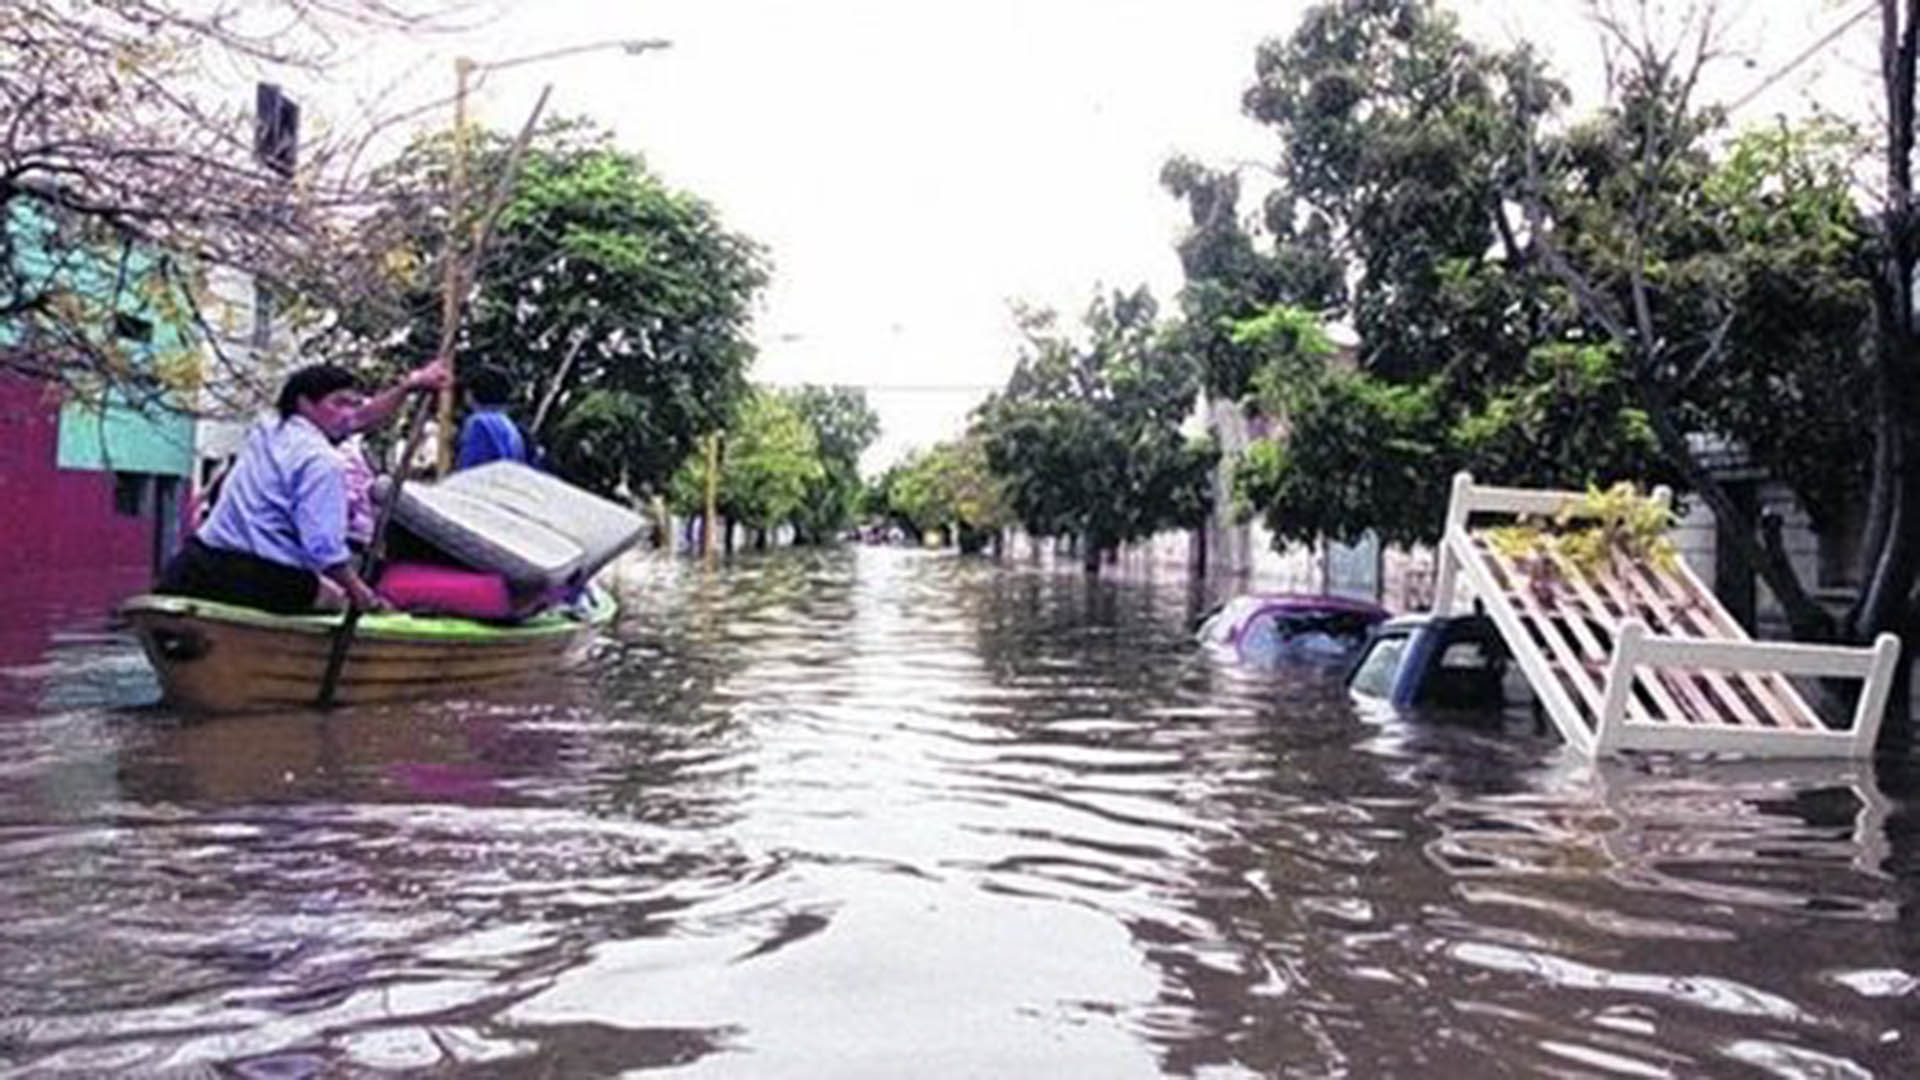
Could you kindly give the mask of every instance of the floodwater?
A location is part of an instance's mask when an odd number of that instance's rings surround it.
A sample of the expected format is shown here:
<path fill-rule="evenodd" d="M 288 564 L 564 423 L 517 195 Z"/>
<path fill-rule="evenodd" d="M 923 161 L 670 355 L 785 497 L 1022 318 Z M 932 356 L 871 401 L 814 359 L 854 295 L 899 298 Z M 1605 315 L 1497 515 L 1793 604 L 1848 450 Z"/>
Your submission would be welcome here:
<path fill-rule="evenodd" d="M 895 549 L 751 558 L 712 574 L 684 562 L 637 560 L 622 573 L 623 620 L 585 670 L 505 696 L 396 708 L 190 722 L 150 704 L 156 688 L 130 643 L 96 627 L 49 631 L 0 669 L 0 1075 L 597 1077 L 652 1070 L 694 1077 L 1920 1076 L 1920 803 L 1911 772 L 1665 759 L 1586 765 L 1523 724 L 1474 730 L 1358 717 L 1325 672 L 1245 673 L 1207 662 L 1185 635 L 1200 601 L 1184 581 L 1085 582 L 1080 575 Z"/>

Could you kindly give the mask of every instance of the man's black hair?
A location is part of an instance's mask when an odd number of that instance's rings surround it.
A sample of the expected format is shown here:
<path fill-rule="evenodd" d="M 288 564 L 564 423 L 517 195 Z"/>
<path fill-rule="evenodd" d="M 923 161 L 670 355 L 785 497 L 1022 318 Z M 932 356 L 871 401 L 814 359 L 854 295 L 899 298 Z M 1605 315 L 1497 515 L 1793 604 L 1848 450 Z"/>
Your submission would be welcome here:
<path fill-rule="evenodd" d="M 347 369 L 332 364 L 315 364 L 296 370 L 284 383 L 276 403 L 277 411 L 283 420 L 296 414 L 299 400 L 303 398 L 316 401 L 338 390 L 355 388 L 359 385 L 357 377 Z"/>
<path fill-rule="evenodd" d="M 496 367 L 482 366 L 464 376 L 465 387 L 475 403 L 483 406 L 498 407 L 507 405 L 511 397 L 512 385 L 506 374 Z"/>

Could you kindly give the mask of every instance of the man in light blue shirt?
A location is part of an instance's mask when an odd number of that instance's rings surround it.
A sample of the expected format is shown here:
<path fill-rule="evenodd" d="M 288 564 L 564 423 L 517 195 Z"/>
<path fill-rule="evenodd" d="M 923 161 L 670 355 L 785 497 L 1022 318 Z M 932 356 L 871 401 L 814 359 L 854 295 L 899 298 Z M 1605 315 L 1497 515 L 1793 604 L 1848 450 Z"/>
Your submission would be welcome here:
<path fill-rule="evenodd" d="M 254 426 L 205 523 L 166 570 L 156 591 L 196 596 L 281 613 L 296 613 L 346 602 L 366 610 L 386 607 L 355 569 L 347 542 L 347 478 L 336 444 L 357 429 L 391 416 L 409 391 L 433 389 L 446 383 L 446 368 L 438 363 L 419 369 L 369 401 L 359 392 L 354 374 L 332 365 L 312 365 L 290 375 L 277 400 L 278 418 Z"/>

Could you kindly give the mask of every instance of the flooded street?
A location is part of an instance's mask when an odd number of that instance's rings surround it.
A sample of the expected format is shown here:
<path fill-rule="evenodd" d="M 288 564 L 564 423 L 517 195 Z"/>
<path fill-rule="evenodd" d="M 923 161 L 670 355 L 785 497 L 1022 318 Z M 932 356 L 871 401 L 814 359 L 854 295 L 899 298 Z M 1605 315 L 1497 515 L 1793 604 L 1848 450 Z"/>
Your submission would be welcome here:
<path fill-rule="evenodd" d="M 508 695 L 407 707 L 185 721 L 161 708 L 146 665 L 128 639 L 87 628 L 18 636 L 0 683 L 0 1074 L 608 1076 L 647 1069 L 716 1077 L 1070 1076 L 1912 1076 L 1920 1073 L 1920 813 L 1915 776 L 1830 763 L 1744 764 L 1655 759 L 1589 765 L 1528 729 L 1442 728 L 1362 720 L 1327 672 L 1250 674 L 1207 662 L 1187 636 L 1200 601 L 1182 580 L 1087 582 L 1078 574 L 879 548 L 750 558 L 712 575 L 689 563 L 638 559 L 624 573 L 622 620 L 585 670 Z"/>

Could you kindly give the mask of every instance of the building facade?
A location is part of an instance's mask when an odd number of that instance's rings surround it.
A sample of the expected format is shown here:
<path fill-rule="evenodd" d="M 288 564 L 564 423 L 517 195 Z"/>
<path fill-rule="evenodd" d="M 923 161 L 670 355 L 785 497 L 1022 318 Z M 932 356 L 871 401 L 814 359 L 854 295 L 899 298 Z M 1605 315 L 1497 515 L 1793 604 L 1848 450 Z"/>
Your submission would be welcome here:
<path fill-rule="evenodd" d="M 184 486 L 193 469 L 194 422 L 189 415 L 162 402 L 137 402 L 113 388 L 82 395 L 63 385 L 14 370 L 0 375 L 0 542 L 22 574 L 56 575 L 84 572 L 119 583 L 145 583 L 177 546 L 179 513 Z M 14 198 L 8 202 L 8 248 L 15 262 L 8 279 L 48 294 L 75 296 L 98 315 L 101 346 L 137 365 L 180 352 L 184 336 L 153 312 L 148 291 L 128 283 L 152 281 L 159 257 L 130 235 L 69 241 L 53 210 L 35 199 Z M 0 325 L 0 335 L 15 354 L 32 355 L 35 326 L 18 322 Z"/>

